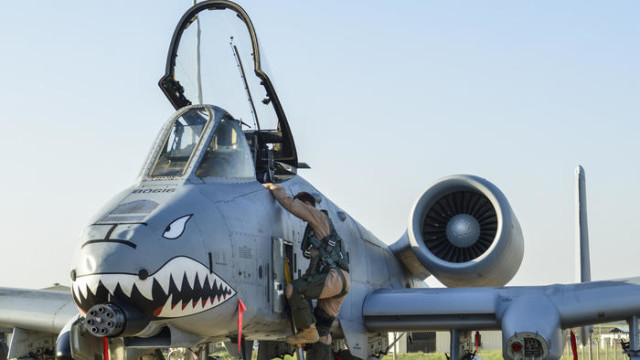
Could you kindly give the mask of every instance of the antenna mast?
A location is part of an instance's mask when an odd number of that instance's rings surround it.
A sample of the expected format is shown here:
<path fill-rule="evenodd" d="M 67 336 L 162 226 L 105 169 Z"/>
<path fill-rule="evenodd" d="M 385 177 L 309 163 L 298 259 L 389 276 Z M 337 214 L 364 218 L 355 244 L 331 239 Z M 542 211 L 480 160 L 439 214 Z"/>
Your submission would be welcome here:
<path fill-rule="evenodd" d="M 201 58 L 200 53 L 200 40 L 201 34 L 199 17 L 200 16 L 196 15 L 196 27 L 195 58 L 196 63 L 195 64 L 195 69 L 196 97 L 196 101 L 199 105 L 203 103 L 201 79 L 200 62 Z M 193 6 L 195 6 L 198 0 L 193 0 Z"/>
<path fill-rule="evenodd" d="M 260 126 L 257 116 L 257 113 L 255 107 L 247 80 L 246 76 L 240 56 L 237 47 L 233 42 L 233 36 L 231 36 L 230 43 L 232 50 L 238 66 L 245 89 L 247 93 L 248 99 L 251 109 L 252 114 L 254 118 L 254 123 L 257 129 L 261 131 Z"/>

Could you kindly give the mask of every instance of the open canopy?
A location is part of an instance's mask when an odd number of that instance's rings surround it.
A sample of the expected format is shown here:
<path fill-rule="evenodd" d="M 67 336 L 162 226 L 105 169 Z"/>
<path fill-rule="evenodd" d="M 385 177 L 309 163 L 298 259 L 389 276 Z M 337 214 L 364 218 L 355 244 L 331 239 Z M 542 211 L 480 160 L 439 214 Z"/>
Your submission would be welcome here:
<path fill-rule="evenodd" d="M 168 53 L 165 75 L 159 80 L 159 85 L 176 110 L 191 104 L 212 104 L 224 109 L 244 125 L 244 133 L 255 141 L 256 167 L 260 167 L 262 161 L 271 163 L 276 173 L 295 173 L 298 163 L 294 141 L 285 115 L 272 83 L 262 65 L 261 54 L 255 30 L 247 13 L 238 5 L 228 1 L 214 0 L 200 3 L 194 6 L 184 14 L 175 30 Z"/>

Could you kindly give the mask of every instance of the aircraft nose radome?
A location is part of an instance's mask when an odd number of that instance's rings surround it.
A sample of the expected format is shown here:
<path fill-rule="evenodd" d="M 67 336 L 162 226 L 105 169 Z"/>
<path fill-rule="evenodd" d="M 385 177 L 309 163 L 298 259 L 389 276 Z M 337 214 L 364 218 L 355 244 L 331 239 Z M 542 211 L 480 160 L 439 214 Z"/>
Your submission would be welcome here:
<path fill-rule="evenodd" d="M 133 240 L 134 234 L 147 227 L 147 223 L 136 223 L 132 224 L 126 223 L 110 223 L 108 224 L 93 224 L 88 227 L 83 235 L 84 241 L 81 246 L 82 249 L 93 244 L 104 243 L 122 244 L 134 249 L 138 246 Z"/>
<path fill-rule="evenodd" d="M 85 311 L 94 305 L 107 302 L 110 296 L 119 300 L 133 305 L 150 318 L 172 318 L 186 316 L 209 310 L 214 308 L 225 302 L 235 295 L 236 291 L 219 276 L 200 263 L 186 257 L 176 257 L 170 261 L 153 274 L 145 276 L 123 273 L 95 274 L 78 276 L 72 284 L 73 298 L 77 305 Z"/>

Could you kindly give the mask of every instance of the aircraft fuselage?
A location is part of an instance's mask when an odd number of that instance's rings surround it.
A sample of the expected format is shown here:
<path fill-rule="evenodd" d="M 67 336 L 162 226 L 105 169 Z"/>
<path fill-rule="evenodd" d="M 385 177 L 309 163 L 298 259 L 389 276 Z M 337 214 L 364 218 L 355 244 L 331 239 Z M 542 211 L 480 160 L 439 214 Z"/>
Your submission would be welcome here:
<path fill-rule="evenodd" d="M 83 233 L 74 269 L 73 296 L 78 307 L 85 312 L 96 304 L 112 302 L 131 306 L 150 321 L 143 335 L 151 335 L 165 326 L 203 338 L 223 338 L 237 334 L 238 300 L 242 300 L 248 309 L 244 312 L 245 336 L 258 339 L 280 339 L 291 332 L 283 294 L 285 257 L 288 261 L 294 279 L 304 273 L 308 265 L 299 248 L 306 223 L 284 210 L 258 181 L 220 179 L 211 181 L 200 181 L 188 178 L 178 180 L 144 180 L 120 194 L 97 215 Z M 327 210 L 345 244 L 351 264 L 352 289 L 342 309 L 341 317 L 362 319 L 361 305 L 365 296 L 376 288 L 401 287 L 406 285 L 407 279 L 400 265 L 386 246 L 298 175 L 281 184 L 290 194 L 305 190 L 320 198 L 319 208 Z"/>

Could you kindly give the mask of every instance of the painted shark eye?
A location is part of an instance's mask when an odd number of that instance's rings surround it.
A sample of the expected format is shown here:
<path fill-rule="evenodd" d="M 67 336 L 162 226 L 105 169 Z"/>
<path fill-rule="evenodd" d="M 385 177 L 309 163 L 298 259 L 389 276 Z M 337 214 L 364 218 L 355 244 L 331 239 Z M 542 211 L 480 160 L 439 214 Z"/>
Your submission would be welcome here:
<path fill-rule="evenodd" d="M 172 239 L 170 240 L 176 239 L 182 235 L 185 229 L 187 221 L 191 218 L 193 214 L 190 214 L 179 218 L 175 220 L 170 224 L 167 227 L 164 232 L 163 237 L 167 239 Z"/>

